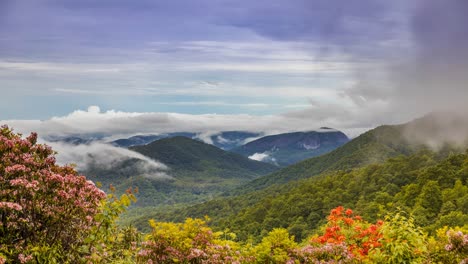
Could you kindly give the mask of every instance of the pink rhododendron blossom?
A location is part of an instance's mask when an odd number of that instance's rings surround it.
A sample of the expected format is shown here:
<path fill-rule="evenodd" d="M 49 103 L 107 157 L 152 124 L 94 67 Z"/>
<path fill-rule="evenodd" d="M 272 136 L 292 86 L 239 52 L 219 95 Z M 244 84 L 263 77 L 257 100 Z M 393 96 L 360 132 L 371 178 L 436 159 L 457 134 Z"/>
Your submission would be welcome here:
<path fill-rule="evenodd" d="M 18 211 L 22 210 L 22 206 L 16 203 L 10 202 L 0 202 L 0 208 L 5 208 L 12 209 Z"/>
<path fill-rule="evenodd" d="M 34 133 L 24 139 L 18 134 L 13 133 L 7 126 L 1 126 L 0 133 L 0 225 L 8 228 L 0 228 L 0 245 L 5 245 L 4 252 L 17 252 L 15 256 L 9 256 L 9 258 L 16 259 L 21 263 L 28 263 L 32 257 L 23 253 L 24 249 L 31 245 L 58 245 L 64 250 L 78 247 L 83 244 L 87 235 L 92 228 L 99 225 L 94 218 L 100 211 L 101 204 L 106 195 L 91 182 L 81 176 L 70 166 L 60 166 L 55 163 L 54 151 L 48 146 L 35 143 L 38 137 Z"/>

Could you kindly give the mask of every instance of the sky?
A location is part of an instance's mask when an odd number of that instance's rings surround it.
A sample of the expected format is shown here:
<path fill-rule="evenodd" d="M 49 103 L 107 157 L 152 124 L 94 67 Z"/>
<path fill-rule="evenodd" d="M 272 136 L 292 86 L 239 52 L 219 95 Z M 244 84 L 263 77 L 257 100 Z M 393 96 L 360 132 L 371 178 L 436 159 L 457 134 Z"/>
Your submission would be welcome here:
<path fill-rule="evenodd" d="M 119 136 L 180 131 L 205 132 L 227 130 L 263 131 L 269 133 L 314 129 L 324 126 L 340 129 L 352 137 L 378 125 L 402 123 L 434 111 L 447 110 L 466 113 L 468 94 L 468 0 L 259 0 L 255 1 L 233 0 L 79 0 L 0 0 L 0 124 L 7 124 L 20 132 L 38 131 L 40 135 L 101 133 L 107 136 Z"/>

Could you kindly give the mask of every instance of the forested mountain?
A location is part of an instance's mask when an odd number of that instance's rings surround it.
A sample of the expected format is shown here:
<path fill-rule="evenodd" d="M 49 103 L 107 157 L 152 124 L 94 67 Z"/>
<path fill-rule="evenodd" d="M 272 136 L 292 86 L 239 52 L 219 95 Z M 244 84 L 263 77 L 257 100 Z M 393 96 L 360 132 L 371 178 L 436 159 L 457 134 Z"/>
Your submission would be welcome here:
<path fill-rule="evenodd" d="M 191 203 L 203 201 L 258 177 L 278 169 L 273 165 L 248 159 L 240 155 L 222 150 L 214 146 L 182 136 L 158 140 L 146 145 L 130 147 L 130 150 L 140 153 L 154 160 L 159 161 L 170 168 L 165 172 L 166 176 L 160 170 L 149 172 L 143 170 L 145 165 L 137 159 L 132 159 L 114 164 L 110 167 L 95 166 L 91 164 L 85 173 L 94 181 L 102 182 L 104 187 L 112 184 L 121 192 L 130 187 L 139 188 L 137 205 L 144 206 L 155 206 L 180 203 Z"/>
<path fill-rule="evenodd" d="M 191 174 L 193 178 L 199 172 L 203 172 L 209 169 L 215 170 L 218 176 L 224 178 L 255 178 L 260 174 L 264 174 L 273 171 L 276 167 L 266 163 L 251 160 L 234 153 L 224 151 L 214 146 L 195 140 L 180 136 L 156 141 L 146 145 L 132 147 L 129 149 L 161 162 L 172 168 L 173 173 L 176 175 Z"/>
<path fill-rule="evenodd" d="M 410 143 L 405 137 L 404 130 L 407 125 L 396 125 L 392 126 L 388 125 L 378 127 L 367 132 L 355 138 L 346 144 L 326 154 L 299 162 L 295 164 L 282 169 L 272 174 L 257 179 L 238 189 L 238 194 L 261 189 L 276 184 L 282 184 L 294 180 L 304 179 L 327 171 L 344 170 L 359 167 L 369 164 L 382 162 L 391 157 L 394 157 L 402 154 L 407 155 L 413 153 L 418 150 L 426 148 L 424 145 L 417 143 Z"/>
<path fill-rule="evenodd" d="M 448 142 L 433 151 L 422 141 L 411 141 L 407 131 L 415 132 L 427 129 L 425 120 L 433 119 L 431 115 L 402 125 L 381 126 L 367 132 L 328 154 L 306 160 L 254 180 L 227 193 L 225 198 L 221 198 L 174 212 L 166 211 L 139 217 L 129 214 L 129 218 L 142 228 L 148 218 L 180 221 L 187 217 L 212 216 L 213 226 L 221 229 L 228 228 L 238 234 L 244 239 L 250 236 L 259 237 L 275 227 L 287 227 L 299 240 L 308 234 L 303 230 L 312 230 L 320 225 L 319 220 L 324 218 L 329 210 L 338 205 L 343 205 L 357 209 L 360 214 L 370 219 L 375 219 L 387 211 L 398 207 L 415 214 L 418 221 L 430 231 L 448 222 L 463 224 L 468 219 L 466 210 L 468 198 L 466 190 L 468 171 L 468 156 L 464 154 L 462 144 L 456 147 Z M 436 202 L 426 197 L 429 192 L 442 195 L 437 199 L 437 208 L 433 210 L 427 207 Z M 423 131 L 428 136 L 441 131 Z M 424 203 L 425 198 L 432 202 Z"/>
<path fill-rule="evenodd" d="M 348 171 L 342 170 L 281 185 L 274 185 L 262 190 L 227 198 L 214 200 L 187 208 L 173 211 L 160 211 L 140 217 L 129 216 L 133 223 L 144 228 L 148 219 L 153 218 L 161 220 L 182 221 L 187 217 L 202 217 L 206 214 L 212 218 L 212 226 L 217 230 L 228 229 L 237 234 L 241 241 L 249 238 L 258 239 L 273 229 L 279 227 L 285 228 L 300 241 L 324 223 L 328 211 L 339 205 L 351 208 L 367 219 L 374 220 L 382 217 L 389 212 L 401 210 L 414 214 L 417 223 L 430 232 L 445 225 L 454 226 L 462 226 L 468 224 L 468 153 L 443 155 L 427 150 L 408 156 L 398 156 L 380 164 L 374 164 Z"/>
<path fill-rule="evenodd" d="M 348 137 L 344 133 L 325 127 L 317 131 L 287 133 L 263 137 L 236 148 L 232 151 L 254 159 L 263 161 L 282 166 L 290 165 L 305 159 L 321 155 L 333 150 L 349 141 Z"/>

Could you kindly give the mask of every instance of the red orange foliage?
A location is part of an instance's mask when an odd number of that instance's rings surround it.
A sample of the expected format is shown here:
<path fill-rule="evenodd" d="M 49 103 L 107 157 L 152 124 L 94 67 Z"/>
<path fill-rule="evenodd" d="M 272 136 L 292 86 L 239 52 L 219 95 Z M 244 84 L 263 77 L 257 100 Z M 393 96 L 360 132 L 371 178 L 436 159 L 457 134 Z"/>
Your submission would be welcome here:
<path fill-rule="evenodd" d="M 350 252 L 358 258 L 365 258 L 368 254 L 370 249 L 381 247 L 381 243 L 379 241 L 382 237 L 380 229 L 384 222 L 379 220 L 376 224 L 370 224 L 357 215 L 350 209 L 345 209 L 341 205 L 339 207 L 332 209 L 328 218 L 328 222 L 326 226 L 325 233 L 321 236 L 312 239 L 312 242 L 323 244 L 341 244 L 346 243 Z"/>

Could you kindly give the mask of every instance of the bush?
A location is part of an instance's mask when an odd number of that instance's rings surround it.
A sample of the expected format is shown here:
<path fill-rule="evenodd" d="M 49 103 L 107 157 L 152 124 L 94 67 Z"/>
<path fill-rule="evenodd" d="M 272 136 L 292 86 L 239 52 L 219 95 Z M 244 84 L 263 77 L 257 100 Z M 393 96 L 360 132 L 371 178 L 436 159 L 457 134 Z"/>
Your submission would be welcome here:
<path fill-rule="evenodd" d="M 198 219 L 193 219 L 189 218 L 183 223 L 173 223 L 149 221 L 153 231 L 147 236 L 142 244 L 142 249 L 138 252 L 137 263 L 210 263 L 214 264 L 231 263 L 238 263 L 243 259 L 239 250 L 238 244 L 232 241 L 219 239 L 222 233 L 214 233 L 207 225 L 205 221 Z"/>
<path fill-rule="evenodd" d="M 381 242 L 381 247 L 372 249 L 369 255 L 371 260 L 376 263 L 422 263 L 429 258 L 427 246 L 427 238 L 420 227 L 416 226 L 412 217 L 405 217 L 402 212 L 400 212 L 393 215 L 388 215 L 385 220 L 384 224 L 381 228 L 382 237 L 379 241 Z"/>
<path fill-rule="evenodd" d="M 34 132 L 24 140 L 20 134 L 15 134 L 7 126 L 1 126 L 0 131 L 0 262 L 2 258 L 22 263 L 31 262 L 43 262 L 43 258 L 47 258 L 49 263 L 75 261 L 83 256 L 80 250 L 92 228 L 100 224 L 94 217 L 100 213 L 100 207 L 106 195 L 90 181 L 79 175 L 71 166 L 60 166 L 55 163 L 54 153 L 50 147 L 37 143 L 37 136 Z"/>

